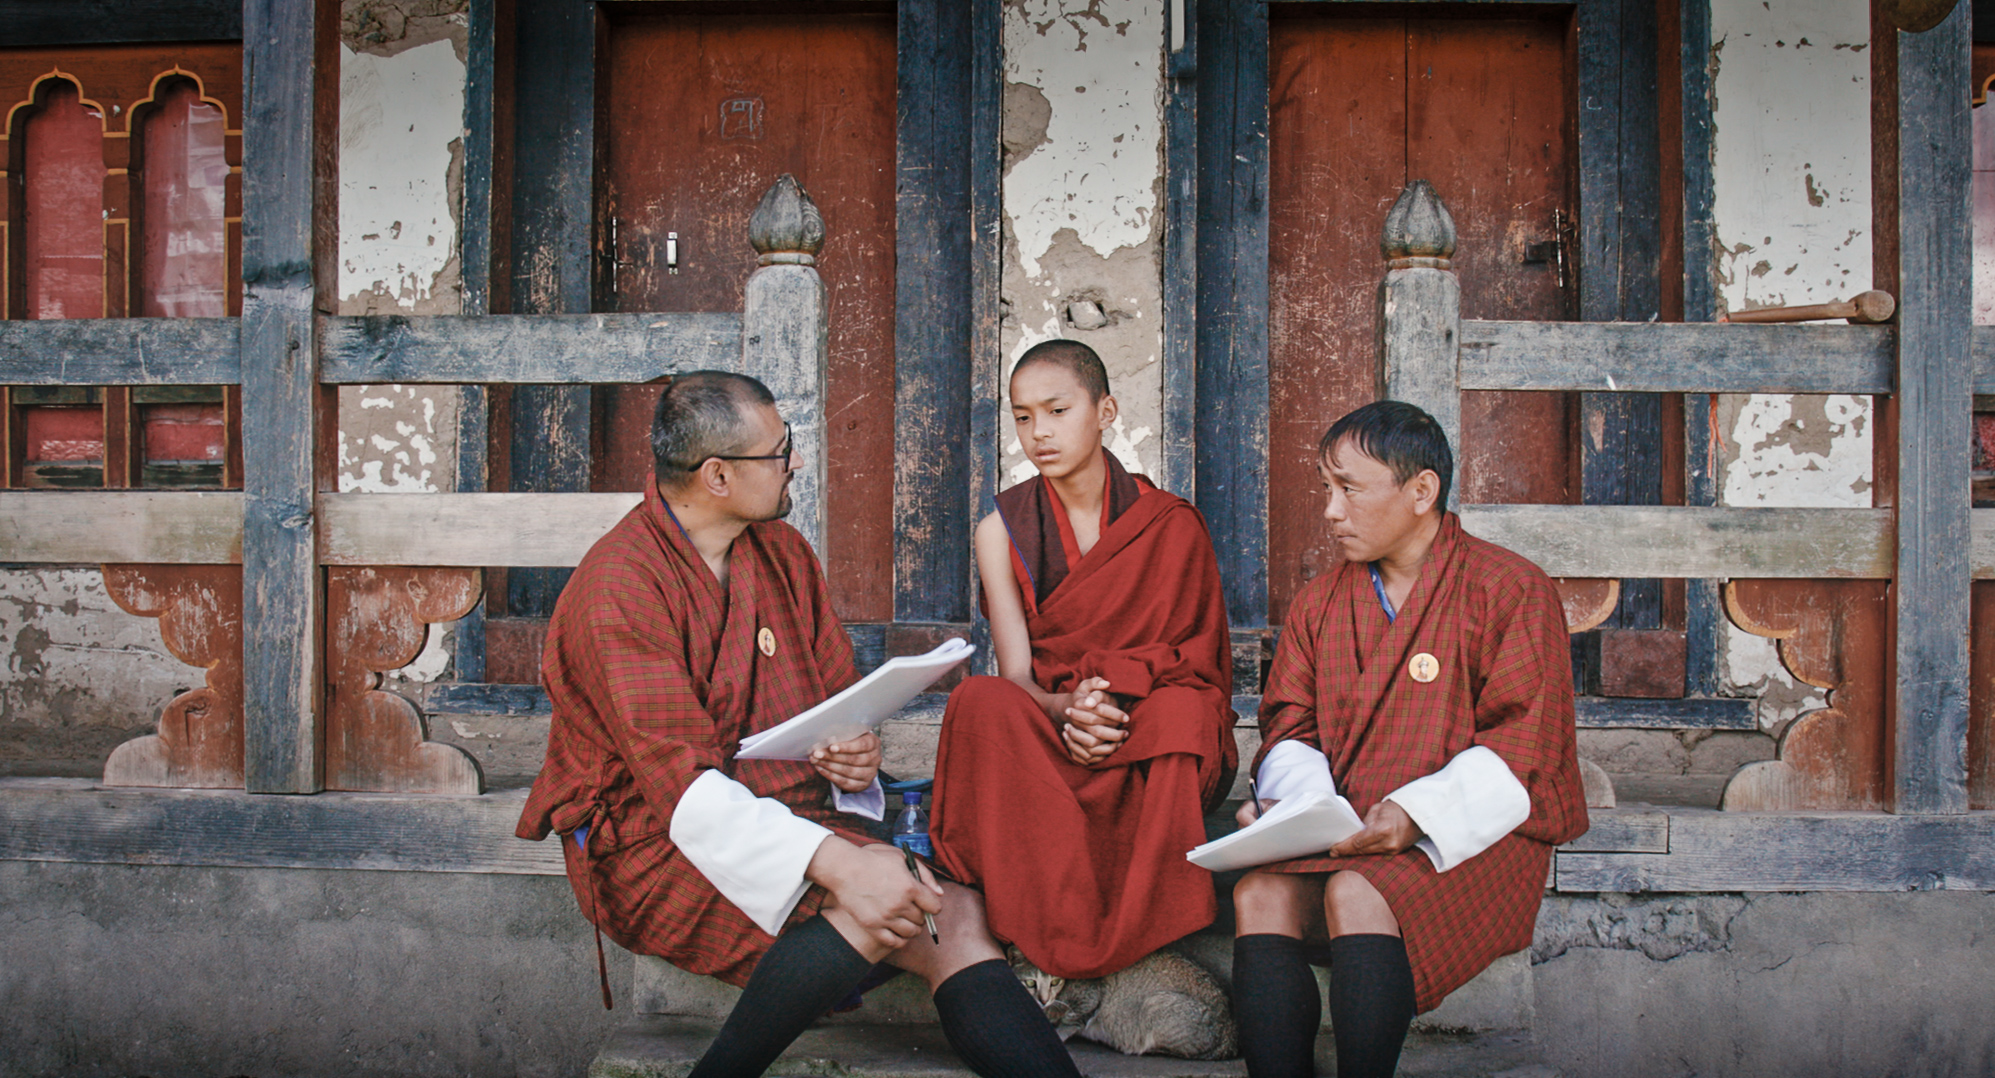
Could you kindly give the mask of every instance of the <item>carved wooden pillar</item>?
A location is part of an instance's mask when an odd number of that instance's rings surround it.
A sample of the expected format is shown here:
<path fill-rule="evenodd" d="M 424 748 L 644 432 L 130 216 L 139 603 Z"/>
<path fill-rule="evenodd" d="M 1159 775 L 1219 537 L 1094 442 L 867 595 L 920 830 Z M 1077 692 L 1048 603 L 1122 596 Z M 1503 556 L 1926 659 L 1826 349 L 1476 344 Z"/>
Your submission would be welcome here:
<path fill-rule="evenodd" d="M 1451 264 L 1457 247 L 1457 231 L 1450 212 L 1427 180 L 1413 180 L 1405 187 L 1386 217 L 1380 247 L 1388 268 L 1380 290 L 1379 391 L 1382 397 L 1414 404 L 1431 414 L 1443 429 L 1458 462 L 1462 459 L 1461 426 L 1461 391 L 1459 387 L 1460 286 Z M 1557 580 L 1570 632 L 1581 632 L 1599 625 L 1615 608 L 1619 595 L 1618 580 Z M 1610 777 L 1594 763 L 1580 760 L 1589 807 L 1610 808 L 1616 801 Z M 1458 507 L 1459 481 L 1451 487 L 1448 509 Z"/>
<path fill-rule="evenodd" d="M 157 732 L 118 745 L 105 764 L 104 785 L 188 788 L 244 788 L 242 575 L 239 565 L 105 565 L 103 571 L 107 594 L 125 611 L 141 617 L 159 617 L 161 636 L 169 652 L 181 661 L 206 670 L 204 686 L 175 696 L 162 710 Z"/>
<path fill-rule="evenodd" d="M 751 217 L 748 236 L 758 255 L 758 268 L 750 275 L 744 290 L 742 371 L 763 381 L 776 397 L 803 463 L 790 484 L 793 507 L 789 520 L 821 554 L 824 533 L 823 498 L 826 474 L 824 402 L 828 356 L 827 294 L 814 262 L 825 241 L 825 226 L 819 210 L 792 176 L 785 173 L 775 181 Z"/>
<path fill-rule="evenodd" d="M 420 709 L 402 696 L 380 689 L 381 673 L 403 667 L 414 660 L 426 644 L 430 624 L 462 618 L 479 600 L 481 572 L 467 568 L 333 567 L 327 570 L 326 714 L 325 787 L 330 790 L 456 794 L 481 794 L 484 777 L 475 759 L 456 746 L 429 741 Z"/>

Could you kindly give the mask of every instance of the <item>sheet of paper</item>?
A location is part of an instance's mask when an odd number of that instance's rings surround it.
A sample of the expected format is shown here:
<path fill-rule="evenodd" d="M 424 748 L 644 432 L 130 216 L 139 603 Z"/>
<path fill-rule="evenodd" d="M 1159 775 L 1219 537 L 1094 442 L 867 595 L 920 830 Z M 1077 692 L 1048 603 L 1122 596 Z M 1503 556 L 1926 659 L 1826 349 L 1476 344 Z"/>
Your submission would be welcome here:
<path fill-rule="evenodd" d="M 876 728 L 952 668 L 968 659 L 976 649 L 964 639 L 954 637 L 924 655 L 894 657 L 848 688 L 780 725 L 742 740 L 736 759 L 806 760 L 814 749 L 859 735 Z"/>
<path fill-rule="evenodd" d="M 1193 863 L 1214 872 L 1242 869 L 1322 852 L 1362 829 L 1363 823 L 1345 797 L 1318 791 L 1279 801 L 1250 826 L 1190 850 L 1186 856 Z"/>

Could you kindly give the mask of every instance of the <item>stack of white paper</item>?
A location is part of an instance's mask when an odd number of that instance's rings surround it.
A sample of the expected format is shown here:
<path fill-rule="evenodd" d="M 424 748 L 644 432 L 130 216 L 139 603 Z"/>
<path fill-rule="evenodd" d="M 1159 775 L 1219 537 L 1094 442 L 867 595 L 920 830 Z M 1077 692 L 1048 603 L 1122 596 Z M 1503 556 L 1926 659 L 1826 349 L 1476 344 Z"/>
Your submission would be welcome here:
<path fill-rule="evenodd" d="M 777 726 L 742 740 L 736 759 L 806 760 L 815 749 L 852 738 L 874 729 L 955 666 L 967 660 L 976 649 L 962 638 L 952 638 L 924 655 L 894 657 L 845 690 Z"/>
<path fill-rule="evenodd" d="M 1316 791 L 1280 800 L 1244 829 L 1194 848 L 1185 855 L 1193 863 L 1214 872 L 1248 868 L 1321 852 L 1363 829 L 1362 821 L 1344 797 Z"/>

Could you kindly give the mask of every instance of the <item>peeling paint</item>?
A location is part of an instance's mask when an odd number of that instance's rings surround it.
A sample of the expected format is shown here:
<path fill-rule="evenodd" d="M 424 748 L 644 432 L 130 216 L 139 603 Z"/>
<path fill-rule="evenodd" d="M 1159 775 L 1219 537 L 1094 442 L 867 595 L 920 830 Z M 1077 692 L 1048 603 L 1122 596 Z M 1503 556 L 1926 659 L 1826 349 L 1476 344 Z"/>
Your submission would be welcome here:
<path fill-rule="evenodd" d="M 179 661 L 163 646 L 156 619 L 135 617 L 119 609 L 104 590 L 101 572 L 94 569 L 47 568 L 0 571 L 0 763 L 24 760 L 71 760 L 95 769 L 116 744 L 150 730 L 162 705 L 176 693 L 201 683 L 202 672 Z"/>
<path fill-rule="evenodd" d="M 457 209 L 451 182 L 461 152 L 466 68 L 449 40 L 436 40 L 389 57 L 357 52 L 343 44 L 341 69 L 339 293 L 342 313 L 457 313 L 461 308 L 457 253 Z"/>
<path fill-rule="evenodd" d="M 1084 341 L 1101 355 L 1122 414 L 1107 444 L 1130 469 L 1156 475 L 1156 434 L 1161 424 L 1161 159 L 1163 8 L 1136 0 L 1008 0 L 1004 12 L 1005 59 L 1003 204 L 1005 249 L 1001 280 L 1002 340 L 1008 367 L 1030 346 L 1059 336 Z M 1003 474 L 1013 482 L 1034 473 L 1011 434 L 1008 415 L 1001 415 L 1000 444 L 1004 450 Z"/>

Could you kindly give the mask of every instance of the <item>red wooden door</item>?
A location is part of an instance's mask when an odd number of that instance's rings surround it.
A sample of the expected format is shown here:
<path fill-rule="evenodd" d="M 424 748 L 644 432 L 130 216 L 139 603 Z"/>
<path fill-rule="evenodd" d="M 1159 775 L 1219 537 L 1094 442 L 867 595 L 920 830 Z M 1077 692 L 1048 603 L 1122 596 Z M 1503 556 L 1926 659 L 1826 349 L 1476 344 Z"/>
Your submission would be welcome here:
<path fill-rule="evenodd" d="M 1278 624 L 1296 591 L 1337 559 L 1322 524 L 1315 449 L 1331 421 L 1376 397 L 1380 234 L 1386 212 L 1409 180 L 1428 179 L 1450 209 L 1460 234 L 1456 262 L 1464 318 L 1556 320 L 1573 317 L 1571 293 L 1554 261 L 1526 263 L 1526 246 L 1555 239 L 1573 218 L 1576 186 L 1572 93 L 1575 84 L 1566 17 L 1345 17 L 1313 13 L 1273 18 L 1270 28 L 1270 329 L 1269 560 L 1270 617 Z M 1571 401 L 1565 394 L 1469 393 L 1463 401 L 1463 445 L 1457 447 L 1457 487 L 1464 502 L 1564 503 L 1577 492 Z"/>
<path fill-rule="evenodd" d="M 829 293 L 829 360 L 825 414 L 829 516 L 823 550 L 836 609 L 847 621 L 888 620 L 892 615 L 893 411 L 896 26 L 890 9 L 868 14 L 665 14 L 620 18 L 612 25 L 603 73 L 606 158 L 599 172 L 599 244 L 616 262 L 614 286 L 601 305 L 623 311 L 739 311 L 744 283 L 756 264 L 746 236 L 749 215 L 773 181 L 784 172 L 795 175 L 825 216 L 827 241 L 818 263 Z M 647 433 L 657 389 L 631 388 L 614 391 L 595 483 L 598 489 L 640 489 L 652 477 Z"/>

